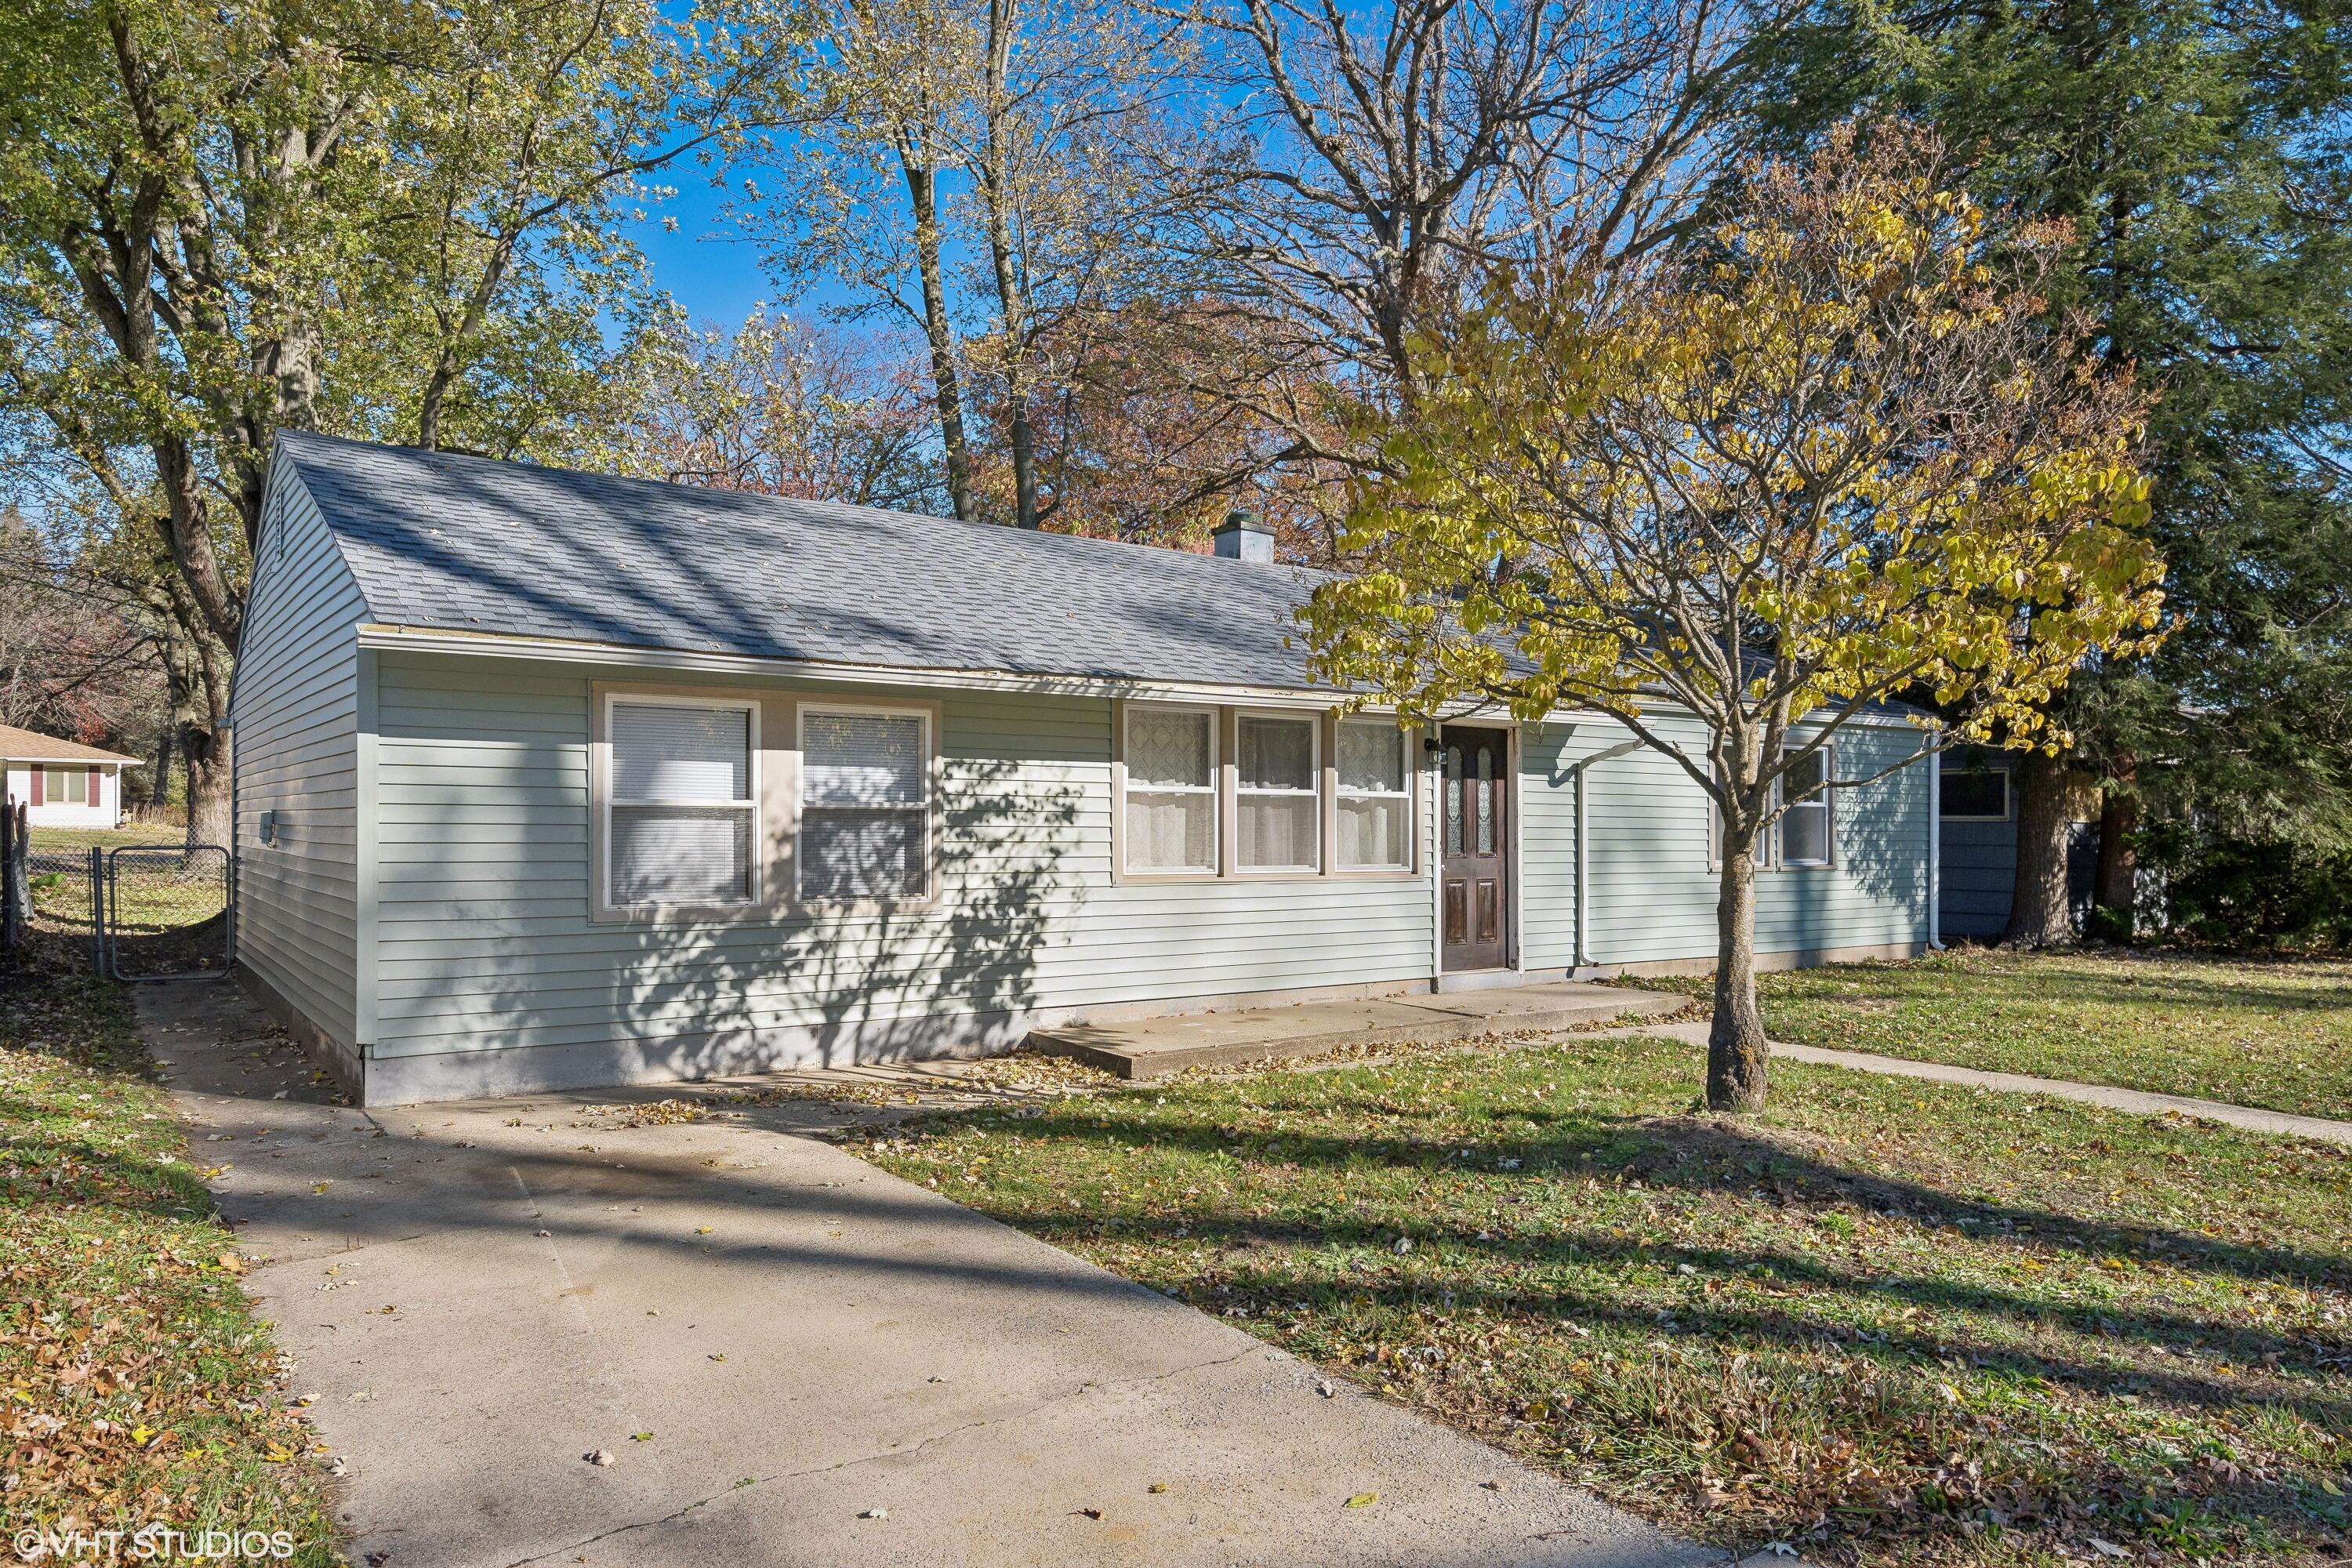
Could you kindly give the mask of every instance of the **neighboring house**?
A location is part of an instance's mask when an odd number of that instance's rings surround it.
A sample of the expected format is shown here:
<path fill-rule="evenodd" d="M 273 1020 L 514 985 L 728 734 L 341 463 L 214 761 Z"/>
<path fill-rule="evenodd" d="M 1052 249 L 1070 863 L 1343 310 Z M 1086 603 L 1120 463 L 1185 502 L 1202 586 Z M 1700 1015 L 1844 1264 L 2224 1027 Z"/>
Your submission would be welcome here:
<path fill-rule="evenodd" d="M 2014 885 L 2017 837 L 2017 753 L 1989 747 L 1958 747 L 1939 761 L 1940 938 L 1945 941 L 1998 942 L 2007 927 Z M 2070 824 L 2068 842 L 2069 900 L 2075 927 L 2080 928 L 2089 910 L 2096 855 L 2097 826 L 2095 821 Z"/>
<path fill-rule="evenodd" d="M 1003 1048 L 1039 1024 L 1710 965 L 1716 943 L 1708 806 L 1689 778 L 1601 715 L 1564 712 L 1535 724 L 1485 714 L 1409 734 L 1382 714 L 1339 720 L 1308 678 L 1293 606 L 1311 583 L 1250 525 L 1220 530 L 1218 556 L 286 435 L 276 449 L 234 700 L 240 967 L 249 984 L 370 1103 Z M 1793 815 L 1761 883 L 1757 944 L 1769 965 L 1917 952 L 1931 935 L 1933 768 L 1918 766 Z M 1918 731 L 1893 712 L 1843 732 L 1833 765 L 1857 777 L 1912 752 Z"/>
<path fill-rule="evenodd" d="M 122 806 L 121 789 L 123 769 L 140 765 L 140 759 L 6 725 L 0 725 L 0 772 L 5 772 L 5 795 L 9 801 L 29 803 L 28 824 L 37 827 L 110 829 L 120 826 Z"/>

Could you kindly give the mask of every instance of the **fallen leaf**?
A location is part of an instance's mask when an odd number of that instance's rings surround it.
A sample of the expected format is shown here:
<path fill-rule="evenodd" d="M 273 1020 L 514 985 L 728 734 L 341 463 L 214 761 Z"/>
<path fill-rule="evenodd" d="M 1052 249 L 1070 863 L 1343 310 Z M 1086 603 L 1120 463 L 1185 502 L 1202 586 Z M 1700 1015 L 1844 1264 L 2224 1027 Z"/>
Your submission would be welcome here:
<path fill-rule="evenodd" d="M 2125 1548 L 2097 1536 L 2090 1536 L 2088 1542 L 2092 1548 L 2102 1555 L 2114 1558 L 2124 1558 L 2130 1554 Z"/>
<path fill-rule="evenodd" d="M 1350 1509 L 1369 1507 L 1378 1502 L 1378 1493 L 1368 1491 L 1350 1496 L 1343 1506 Z"/>
<path fill-rule="evenodd" d="M 1168 1482 L 1160 1481 L 1150 1484 L 1147 1489 L 1150 1494 L 1165 1494 L 1169 1489 Z"/>
<path fill-rule="evenodd" d="M 635 1442 L 646 1442 L 652 1440 L 655 1435 L 651 1430 L 632 1434 L 631 1440 Z"/>
<path fill-rule="evenodd" d="M 887 1520 L 888 1516 L 887 1509 L 877 1507 L 863 1510 L 857 1517 L 869 1520 Z"/>

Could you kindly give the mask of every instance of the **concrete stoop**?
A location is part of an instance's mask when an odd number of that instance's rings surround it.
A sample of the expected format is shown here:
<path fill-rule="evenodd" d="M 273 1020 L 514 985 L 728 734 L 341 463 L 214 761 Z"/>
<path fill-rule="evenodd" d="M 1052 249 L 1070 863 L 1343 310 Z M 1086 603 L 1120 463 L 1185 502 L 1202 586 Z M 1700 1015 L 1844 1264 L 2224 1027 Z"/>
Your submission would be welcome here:
<path fill-rule="evenodd" d="M 1164 1077 L 1192 1067 L 1229 1068 L 1283 1058 L 1315 1056 L 1350 1047 L 1400 1047 L 1446 1042 L 1508 1032 L 1540 1031 L 1662 1016 L 1684 1006 L 1682 997 L 1577 982 L 1560 982 L 1504 989 L 1204 1013 L 1116 1023 L 1075 1025 L 1033 1031 L 1026 1041 L 1031 1048 L 1082 1060 L 1130 1080 Z"/>

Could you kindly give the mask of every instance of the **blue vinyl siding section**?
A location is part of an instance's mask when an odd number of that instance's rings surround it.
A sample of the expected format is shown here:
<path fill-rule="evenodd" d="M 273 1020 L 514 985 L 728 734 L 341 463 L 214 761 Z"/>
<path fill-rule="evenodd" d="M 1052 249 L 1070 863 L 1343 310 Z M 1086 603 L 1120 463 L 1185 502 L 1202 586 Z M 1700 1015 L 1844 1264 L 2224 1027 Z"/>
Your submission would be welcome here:
<path fill-rule="evenodd" d="M 348 1046 L 359 1037 L 356 969 L 361 924 L 358 864 L 361 824 L 359 652 L 353 629 L 365 616 L 357 585 L 290 464 L 275 472 L 235 685 L 232 764 L 236 794 L 237 958 L 334 1041 Z M 262 844 L 258 826 L 264 811 L 277 812 L 277 843 Z"/>

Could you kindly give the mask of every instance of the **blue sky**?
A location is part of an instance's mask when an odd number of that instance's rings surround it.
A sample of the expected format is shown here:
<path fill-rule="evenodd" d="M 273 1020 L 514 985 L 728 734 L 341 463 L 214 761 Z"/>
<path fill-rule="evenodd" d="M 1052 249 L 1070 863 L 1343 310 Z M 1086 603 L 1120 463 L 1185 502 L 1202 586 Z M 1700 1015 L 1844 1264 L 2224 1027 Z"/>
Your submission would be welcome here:
<path fill-rule="evenodd" d="M 656 282 L 679 300 L 695 324 L 740 325 L 756 302 L 776 300 L 776 291 L 761 269 L 757 248 L 739 237 L 721 209 L 724 194 L 710 187 L 709 171 L 688 163 L 669 176 L 677 192 L 630 231 L 651 262 Z M 676 232 L 667 232 L 661 220 L 666 216 L 677 219 Z"/>

